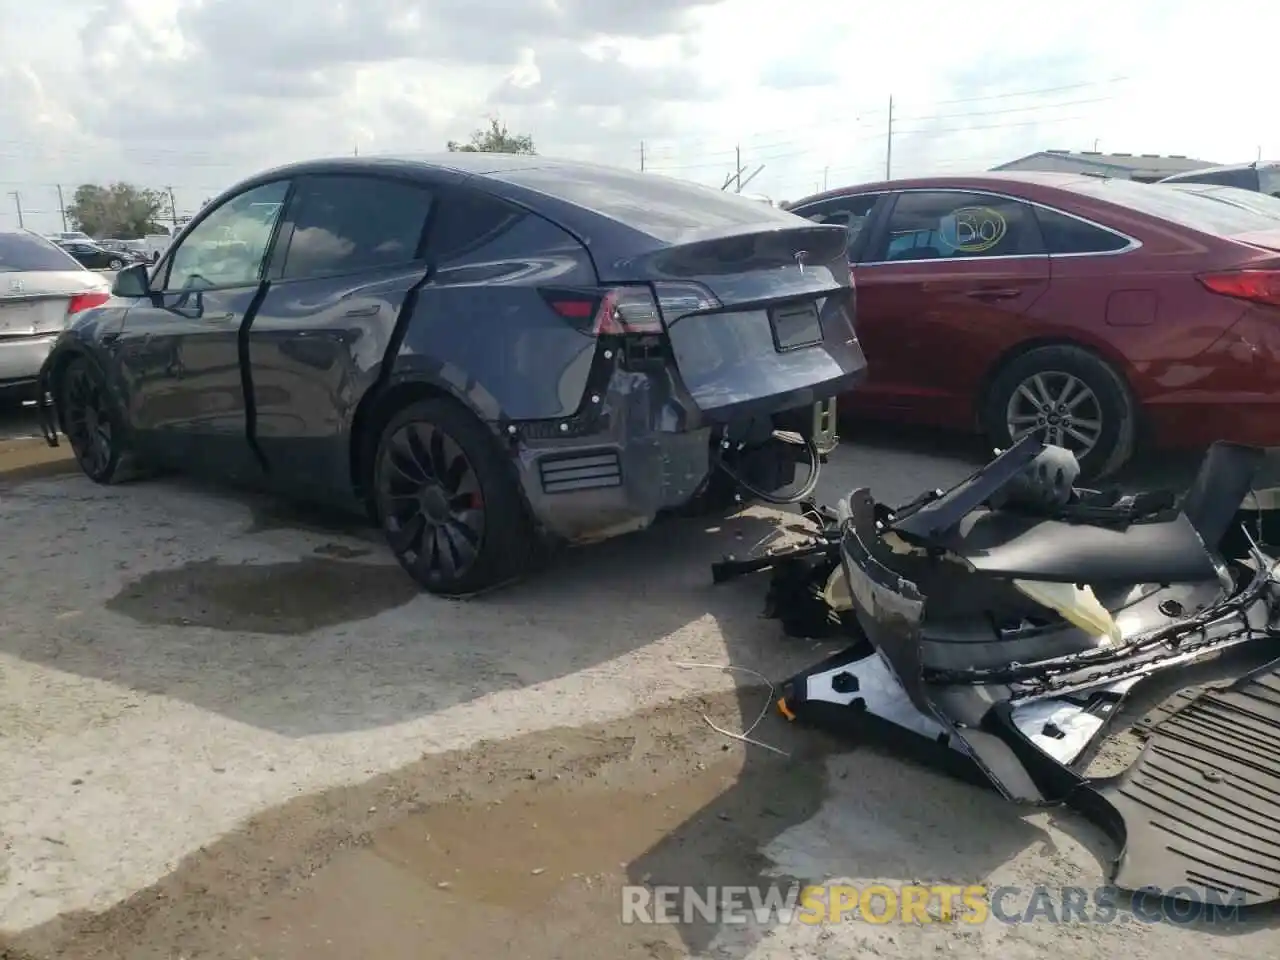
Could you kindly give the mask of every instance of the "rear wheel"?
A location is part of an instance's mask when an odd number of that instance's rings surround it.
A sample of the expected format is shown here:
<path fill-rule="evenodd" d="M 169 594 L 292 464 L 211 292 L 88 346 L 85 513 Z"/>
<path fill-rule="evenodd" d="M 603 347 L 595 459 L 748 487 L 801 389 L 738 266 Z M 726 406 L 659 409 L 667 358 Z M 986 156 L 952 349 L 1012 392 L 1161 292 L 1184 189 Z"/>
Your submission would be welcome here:
<path fill-rule="evenodd" d="M 130 446 L 127 441 L 122 418 L 100 371 L 91 361 L 82 357 L 71 360 L 63 371 L 60 381 L 59 402 L 66 433 L 79 466 L 89 479 L 102 484 L 112 484 L 135 478 L 139 472 Z"/>
<path fill-rule="evenodd" d="M 413 403 L 396 413 L 383 429 L 374 461 L 374 495 L 378 517 L 391 549 L 405 570 L 427 591 L 444 595 L 470 594 L 515 579 L 525 572 L 535 548 L 535 535 L 516 480 L 492 436 L 474 416 L 451 400 L 434 398 Z"/>
<path fill-rule="evenodd" d="M 110 259 L 108 266 L 110 270 L 118 271 L 122 269 L 124 265 L 123 261 L 119 259 Z"/>
<path fill-rule="evenodd" d="M 993 381 L 982 406 L 982 425 L 991 443 L 1003 448 L 1029 434 L 1046 443 L 1064 447 L 1074 452 L 1085 478 L 1105 477 L 1119 469 L 1132 455 L 1136 431 L 1136 417 L 1133 401 L 1123 380 L 1110 366 L 1090 352 L 1074 346 L 1049 346 L 1028 351 L 1006 364 Z"/>

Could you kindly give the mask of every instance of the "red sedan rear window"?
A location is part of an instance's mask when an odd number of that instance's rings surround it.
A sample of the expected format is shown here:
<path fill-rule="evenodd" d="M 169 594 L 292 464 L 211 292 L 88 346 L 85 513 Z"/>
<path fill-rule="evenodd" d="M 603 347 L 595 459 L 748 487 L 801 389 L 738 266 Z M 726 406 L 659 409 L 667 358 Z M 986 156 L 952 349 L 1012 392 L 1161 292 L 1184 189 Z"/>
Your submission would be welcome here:
<path fill-rule="evenodd" d="M 1172 222 L 1203 233 L 1225 236 L 1276 229 L 1275 218 L 1253 210 L 1220 202 L 1194 193 L 1171 189 L 1167 185 L 1149 184 L 1118 179 L 1086 178 L 1062 185 L 1076 193 L 1129 208 L 1138 212 Z"/>

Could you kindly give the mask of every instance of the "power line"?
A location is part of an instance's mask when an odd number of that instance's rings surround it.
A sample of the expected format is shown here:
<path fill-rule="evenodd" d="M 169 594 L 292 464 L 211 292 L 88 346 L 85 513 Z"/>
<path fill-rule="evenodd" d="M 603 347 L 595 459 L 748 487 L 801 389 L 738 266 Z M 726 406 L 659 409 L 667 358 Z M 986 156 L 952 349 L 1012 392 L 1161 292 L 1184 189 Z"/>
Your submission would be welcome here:
<path fill-rule="evenodd" d="M 887 129 L 877 134 L 859 138 L 862 143 L 873 143 L 893 137 L 910 136 L 914 139 L 926 139 L 974 131 L 1022 128 L 1029 126 L 1052 126 L 1058 124 L 1078 121 L 1086 117 L 1074 116 L 995 124 L 945 128 L 926 128 L 902 130 L 898 127 L 896 118 L 891 132 Z M 701 169 L 722 168 L 726 165 L 720 161 L 708 161 L 686 164 L 648 165 L 646 169 L 659 173 Z M 761 154 L 761 159 L 775 162 L 813 154 L 813 149 L 809 147 L 778 154 Z M 792 141 L 775 145 L 797 146 L 804 141 Z"/>
<path fill-rule="evenodd" d="M 1077 89 L 1114 85 L 1129 80 L 1125 75 L 1102 80 L 1083 82 L 1067 85 L 1001 93 L 984 96 L 932 102 L 934 107 L 1043 95 Z M 839 125 L 847 129 L 850 117 L 859 125 L 866 118 L 883 117 L 887 112 L 886 107 L 841 114 L 832 114 L 812 123 L 755 131 L 753 136 L 786 135 L 798 130 Z M 974 111 L 961 114 L 953 113 L 911 117 L 912 122 L 1028 111 L 1112 100 L 1112 96 L 1082 101 L 1067 101 L 1059 103 L 1032 104 L 989 111 Z M 697 140 L 670 141 L 681 147 L 712 142 L 708 137 Z M 646 141 L 647 155 L 651 160 L 657 158 L 652 148 L 655 141 Z M 765 149 L 772 144 L 754 144 L 756 149 Z M 724 150 L 721 154 L 732 154 L 732 150 Z"/>
<path fill-rule="evenodd" d="M 957 113 L 902 117 L 895 115 L 895 122 L 918 122 L 1011 114 L 1035 110 L 1045 110 L 1071 106 L 1102 103 L 1113 101 L 1113 96 L 1033 105 L 989 111 L 976 111 L 965 113 Z M 754 144 L 752 148 L 760 150 L 783 146 L 792 146 L 802 141 L 792 139 L 762 144 Z M 830 121 L 825 121 L 793 127 L 792 130 L 828 128 L 832 125 Z M 871 129 L 872 124 L 860 122 L 852 129 Z M 655 158 L 650 150 L 647 155 L 650 160 Z M 876 113 L 867 113 L 862 116 L 872 116 Z M 882 116 L 887 111 L 877 111 Z M 847 125 L 841 125 L 845 130 L 849 129 Z M 731 154 L 731 150 L 722 153 Z"/>

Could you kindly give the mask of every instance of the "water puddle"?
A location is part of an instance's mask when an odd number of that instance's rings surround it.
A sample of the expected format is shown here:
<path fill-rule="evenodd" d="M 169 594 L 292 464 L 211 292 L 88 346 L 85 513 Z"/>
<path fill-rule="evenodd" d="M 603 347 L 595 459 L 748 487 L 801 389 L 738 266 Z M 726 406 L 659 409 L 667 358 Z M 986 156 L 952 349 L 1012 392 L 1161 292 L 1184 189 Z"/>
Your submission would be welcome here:
<path fill-rule="evenodd" d="M 295 635 L 370 617 L 406 603 L 420 595 L 418 587 L 398 566 L 348 563 L 322 557 L 310 557 L 294 562 L 257 565 L 250 564 L 230 565 L 214 561 L 193 562 L 177 568 L 150 572 L 124 588 L 106 604 L 107 608 L 143 623 L 286 635 Z"/>

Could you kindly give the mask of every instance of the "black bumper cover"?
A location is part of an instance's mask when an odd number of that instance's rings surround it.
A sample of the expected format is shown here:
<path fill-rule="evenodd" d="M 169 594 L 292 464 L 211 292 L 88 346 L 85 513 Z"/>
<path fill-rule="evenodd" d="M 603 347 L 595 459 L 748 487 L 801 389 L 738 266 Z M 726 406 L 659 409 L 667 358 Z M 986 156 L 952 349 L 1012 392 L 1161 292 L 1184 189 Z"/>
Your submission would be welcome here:
<path fill-rule="evenodd" d="M 785 579 L 787 562 L 826 574 L 840 568 L 848 589 L 848 608 L 839 617 L 851 647 L 786 681 L 780 707 L 789 717 L 854 733 L 887 735 L 910 754 L 997 789 L 1011 800 L 1035 805 L 1070 804 L 1101 826 L 1121 848 L 1113 883 L 1123 889 L 1184 900 L 1251 906 L 1280 899 L 1280 586 L 1274 560 L 1238 528 L 1239 511 L 1261 451 L 1221 444 L 1211 450 L 1194 485 L 1182 497 L 1111 501 L 1090 491 L 1032 490 L 1009 496 L 1027 466 L 1044 461 L 1038 444 L 1021 444 L 951 491 L 934 491 L 897 510 L 875 503 L 867 490 L 853 490 L 824 531 L 796 556 L 773 556 L 774 585 Z M 959 592 L 1007 599 L 1016 580 L 1135 588 L 1146 599 L 1107 609 L 1130 618 L 1146 602 L 1141 629 L 1126 627 L 1121 640 L 1108 642 L 1066 623 L 971 646 L 975 650 L 1007 649 L 1012 655 L 993 666 L 938 666 L 940 656 L 954 656 L 972 622 L 941 642 L 938 630 L 954 629 L 956 618 L 946 606 Z M 1138 759 L 1120 776 L 1091 779 L 1086 770 L 1125 715 L 1156 687 L 1166 692 L 1200 682 L 1205 668 L 1233 670 L 1214 687 L 1182 693 L 1137 730 L 1147 740 Z M 1172 600 L 1180 585 L 1217 599 L 1182 610 Z M 1018 657 L 1047 643 L 1061 648 L 1052 657 Z M 825 551 L 831 564 L 812 566 Z"/>

